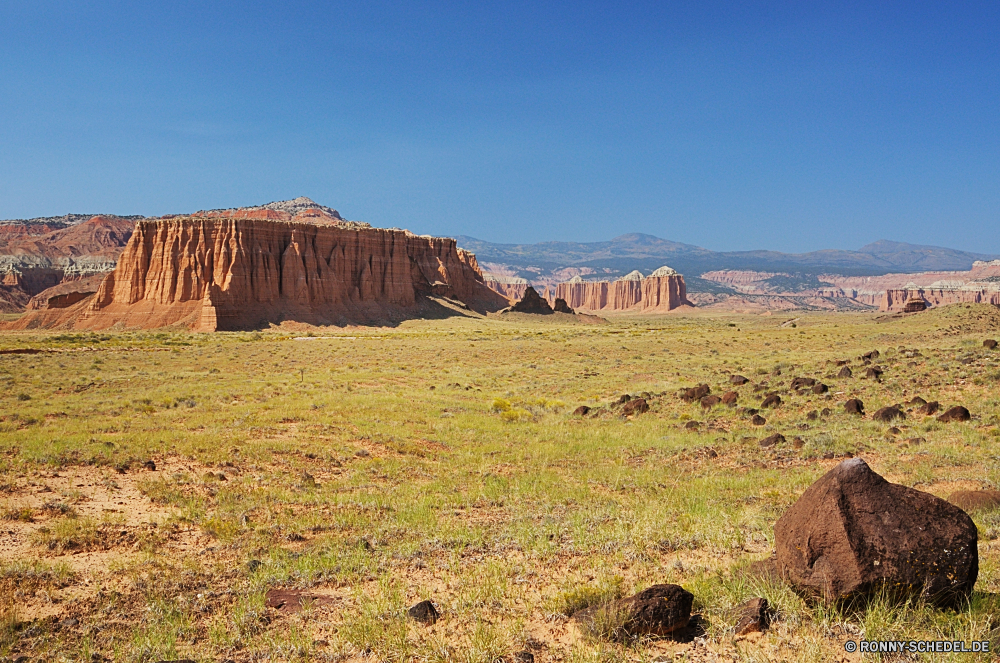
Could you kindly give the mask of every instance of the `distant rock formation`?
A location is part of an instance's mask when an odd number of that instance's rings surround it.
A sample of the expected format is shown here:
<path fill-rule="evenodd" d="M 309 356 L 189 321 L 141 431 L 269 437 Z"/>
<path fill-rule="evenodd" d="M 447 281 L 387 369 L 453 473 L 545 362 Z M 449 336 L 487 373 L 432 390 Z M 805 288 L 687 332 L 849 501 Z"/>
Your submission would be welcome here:
<path fill-rule="evenodd" d="M 420 305 L 432 296 L 450 298 L 478 311 L 496 311 L 507 304 L 505 299 L 485 286 L 474 255 L 458 248 L 452 239 L 417 236 L 407 231 L 378 229 L 343 221 L 324 210 L 308 208 L 287 219 L 234 218 L 221 216 L 179 217 L 139 222 L 114 271 L 105 276 L 94 294 L 58 292 L 9 326 L 20 329 L 41 328 L 93 329 L 118 328 L 152 328 L 175 325 L 203 331 L 252 329 L 288 320 L 316 324 L 383 323 L 418 316 Z M 265 212 L 291 215 L 280 209 Z"/>
<path fill-rule="evenodd" d="M 529 282 L 525 278 L 497 275 L 483 272 L 484 283 L 491 289 L 505 297 L 512 302 L 520 301 L 524 296 L 526 291 L 529 286 Z"/>
<path fill-rule="evenodd" d="M 553 298 L 563 299 L 570 308 L 591 313 L 608 312 L 663 313 L 691 303 L 687 301 L 684 277 L 665 265 L 645 278 L 639 271 L 634 271 L 615 281 L 585 281 L 577 276 L 567 282 L 557 284 Z"/>
<path fill-rule="evenodd" d="M 523 297 L 516 303 L 507 310 L 510 312 L 540 314 L 548 315 L 554 312 L 552 308 L 547 301 L 538 294 L 533 287 L 528 286 Z"/>

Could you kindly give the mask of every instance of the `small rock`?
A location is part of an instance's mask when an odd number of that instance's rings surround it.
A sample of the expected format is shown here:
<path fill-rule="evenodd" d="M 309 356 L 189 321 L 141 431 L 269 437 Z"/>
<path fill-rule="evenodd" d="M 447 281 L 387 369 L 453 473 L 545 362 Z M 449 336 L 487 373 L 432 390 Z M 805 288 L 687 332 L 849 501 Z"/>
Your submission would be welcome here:
<path fill-rule="evenodd" d="M 968 421 L 972 418 L 969 410 L 962 406 L 954 406 L 938 417 L 937 420 L 943 423 Z"/>
<path fill-rule="evenodd" d="M 983 341 L 983 347 L 991 350 L 998 348 L 998 342 L 992 339 L 988 339 Z"/>
<path fill-rule="evenodd" d="M 799 449 L 803 448 L 805 444 L 804 440 L 800 437 L 795 437 L 792 443 L 794 449 Z"/>
<path fill-rule="evenodd" d="M 700 401 L 701 407 L 705 409 L 709 409 L 721 403 L 723 401 L 719 396 L 712 395 L 703 397 Z"/>
<path fill-rule="evenodd" d="M 871 361 L 879 357 L 881 353 L 877 350 L 873 350 L 861 356 L 861 358 Z"/>
<path fill-rule="evenodd" d="M 888 429 L 887 432 L 888 435 L 893 435 L 893 436 L 901 434 L 902 431 L 898 428 L 894 426 Z"/>
<path fill-rule="evenodd" d="M 790 385 L 790 389 L 794 390 L 798 390 L 807 387 L 811 387 L 816 384 L 816 380 L 812 378 L 801 377 L 797 377 L 792 380 Z"/>
<path fill-rule="evenodd" d="M 627 416 L 641 414 L 649 411 L 649 406 L 647 402 L 644 398 L 636 398 L 631 400 L 622 407 L 622 414 Z"/>
<path fill-rule="evenodd" d="M 440 615 L 436 608 L 430 600 L 424 600 L 409 608 L 407 612 L 408 616 L 419 622 L 429 626 L 434 624 L 439 619 Z"/>
<path fill-rule="evenodd" d="M 147 460 L 143 463 L 143 467 L 149 471 L 155 471 L 156 469 L 156 465 L 154 461 L 152 460 Z"/>
<path fill-rule="evenodd" d="M 814 410 L 807 413 L 806 418 L 810 421 L 814 421 L 818 419 L 819 413 L 815 410 Z"/>
<path fill-rule="evenodd" d="M 820 413 L 821 417 L 826 417 L 832 414 L 832 410 L 829 408 L 823 408 Z"/>
<path fill-rule="evenodd" d="M 864 403 L 859 399 L 851 399 L 844 403 L 845 412 L 849 414 L 859 415 L 864 416 Z"/>
<path fill-rule="evenodd" d="M 935 414 L 940 408 L 939 402 L 935 401 L 931 401 L 925 403 L 921 406 L 916 409 L 915 412 L 922 415 L 927 416 L 931 416 Z"/>
<path fill-rule="evenodd" d="M 866 378 L 875 380 L 880 381 L 883 374 L 883 370 L 878 367 L 869 367 L 866 372 Z"/>
<path fill-rule="evenodd" d="M 913 397 L 909 402 L 905 404 L 909 407 L 922 407 L 928 403 L 922 398 L 918 396 Z"/>
<path fill-rule="evenodd" d="M 514 663 L 534 663 L 535 659 L 533 653 L 525 650 L 513 654 L 513 659 Z"/>
<path fill-rule="evenodd" d="M 576 416 L 586 416 L 590 412 L 591 408 L 585 405 L 582 405 L 574 410 L 573 415 Z"/>
<path fill-rule="evenodd" d="M 721 398 L 722 403 L 731 407 L 735 407 L 737 404 L 738 396 L 737 392 L 730 391 L 723 394 Z"/>
<path fill-rule="evenodd" d="M 728 378 L 730 383 L 736 385 L 743 385 L 749 382 L 749 379 L 741 375 L 732 375 Z"/>
<path fill-rule="evenodd" d="M 685 425 L 685 429 L 692 430 L 696 429 L 700 427 L 700 422 L 691 420 L 693 421 L 688 421 Z"/>
<path fill-rule="evenodd" d="M 837 377 L 840 378 L 852 378 L 853 374 L 850 368 L 845 366 L 838 372 Z"/>
<path fill-rule="evenodd" d="M 758 414 L 754 414 L 750 421 L 752 425 L 757 426 L 762 426 L 766 424 L 766 419 Z"/>
<path fill-rule="evenodd" d="M 829 390 L 828 386 L 822 383 L 818 383 L 813 386 L 811 390 L 813 394 L 820 394 L 827 393 Z"/>
<path fill-rule="evenodd" d="M 778 444 L 782 444 L 786 441 L 784 437 L 780 433 L 776 433 L 768 437 L 764 438 L 759 441 L 759 446 L 765 448 L 775 446 Z"/>
<path fill-rule="evenodd" d="M 677 585 L 669 584 L 662 584 L 652 586 L 632 596 L 615 602 L 615 607 L 625 614 L 621 629 L 630 636 L 647 635 L 665 636 L 686 627 L 691 619 L 690 613 L 693 602 L 694 595 Z M 589 622 L 602 607 L 593 607 L 577 613 L 574 618 Z"/>
<path fill-rule="evenodd" d="M 710 394 L 710 387 L 706 384 L 702 384 L 695 387 L 683 390 L 679 394 L 680 398 L 686 402 L 691 402 L 700 401 L 700 399 Z"/>
<path fill-rule="evenodd" d="M 738 606 L 736 610 L 740 617 L 735 628 L 735 636 L 742 636 L 754 632 L 762 632 L 766 631 L 770 624 L 771 618 L 771 613 L 767 599 L 763 598 L 753 598 Z"/>
<path fill-rule="evenodd" d="M 612 404 L 617 405 L 622 405 L 627 403 L 631 401 L 632 397 L 628 394 L 623 394 Z"/>
<path fill-rule="evenodd" d="M 872 416 L 873 421 L 888 422 L 898 419 L 906 419 L 906 414 L 894 406 L 887 406 L 876 411 Z"/>
<path fill-rule="evenodd" d="M 779 395 L 775 393 L 771 393 L 765 397 L 761 404 L 761 408 L 766 408 L 777 407 L 781 405 L 782 401 Z"/>

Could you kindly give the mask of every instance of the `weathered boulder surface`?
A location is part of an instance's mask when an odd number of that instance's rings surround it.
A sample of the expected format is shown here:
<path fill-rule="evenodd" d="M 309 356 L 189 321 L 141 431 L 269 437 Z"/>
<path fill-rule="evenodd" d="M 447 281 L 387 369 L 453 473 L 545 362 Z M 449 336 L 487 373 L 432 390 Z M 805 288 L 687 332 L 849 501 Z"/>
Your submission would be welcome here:
<path fill-rule="evenodd" d="M 287 320 L 316 324 L 377 323 L 414 317 L 428 296 L 448 297 L 478 311 L 495 311 L 508 304 L 504 298 L 486 287 L 474 255 L 457 248 L 454 240 L 414 235 L 406 231 L 373 228 L 307 210 L 288 220 L 217 217 L 184 217 L 139 221 L 115 268 L 103 280 L 95 294 L 70 307 L 62 317 L 27 314 L 11 325 L 15 328 L 59 327 L 75 329 L 146 328 L 179 325 L 202 331 L 251 329 Z M 289 215 L 265 209 L 266 214 Z"/>
<path fill-rule="evenodd" d="M 933 495 L 886 481 L 858 457 L 842 462 L 813 484 L 775 524 L 775 540 L 778 570 L 800 593 L 829 603 L 862 600 L 881 590 L 896 598 L 918 597 L 941 606 L 952 606 L 970 594 L 978 576 L 977 528 L 970 517 L 959 508 Z"/>
<path fill-rule="evenodd" d="M 849 414 L 864 415 L 864 403 L 859 399 L 850 399 L 844 403 L 845 412 Z"/>
<path fill-rule="evenodd" d="M 971 417 L 969 410 L 962 406 L 954 406 L 939 416 L 937 420 L 944 423 L 969 421 Z"/>
<path fill-rule="evenodd" d="M 690 621 L 694 595 L 675 584 L 659 584 L 650 587 L 632 596 L 616 601 L 610 607 L 623 613 L 622 630 L 630 636 L 645 635 L 665 636 L 687 627 Z M 574 617 L 582 621 L 592 620 L 597 612 L 610 606 L 601 606 L 580 611 Z"/>

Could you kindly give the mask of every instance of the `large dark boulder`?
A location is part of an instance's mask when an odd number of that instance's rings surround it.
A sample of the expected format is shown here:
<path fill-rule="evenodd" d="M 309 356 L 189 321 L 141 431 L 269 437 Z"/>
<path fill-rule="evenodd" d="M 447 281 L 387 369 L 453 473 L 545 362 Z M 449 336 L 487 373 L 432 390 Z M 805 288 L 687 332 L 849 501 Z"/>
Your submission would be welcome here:
<path fill-rule="evenodd" d="M 972 418 L 969 410 L 962 406 L 954 406 L 945 412 L 936 419 L 943 423 L 968 421 Z"/>
<path fill-rule="evenodd" d="M 731 384 L 738 385 L 742 385 L 748 383 L 749 379 L 741 375 L 733 374 L 735 375 L 730 375 L 729 380 Z"/>
<path fill-rule="evenodd" d="M 575 310 L 569 307 L 565 299 L 560 298 L 556 298 L 554 304 L 553 308 L 555 312 L 558 312 L 570 314 L 575 314 Z"/>
<path fill-rule="evenodd" d="M 862 601 L 881 591 L 896 599 L 920 598 L 943 607 L 954 606 L 970 594 L 978 575 L 977 527 L 962 509 L 932 495 L 884 480 L 859 457 L 842 462 L 813 484 L 774 526 L 778 572 L 803 595 L 833 603 Z"/>
<path fill-rule="evenodd" d="M 851 378 L 853 375 L 852 371 L 849 367 L 845 366 L 839 371 L 837 378 Z"/>
<path fill-rule="evenodd" d="M 864 415 L 864 403 L 859 399 L 850 399 L 844 403 L 845 412 L 849 414 L 860 415 Z"/>
<path fill-rule="evenodd" d="M 675 584 L 659 584 L 650 587 L 630 597 L 618 600 L 614 604 L 587 609 L 573 616 L 582 621 L 592 621 L 597 615 L 598 611 L 612 609 L 621 615 L 621 631 L 630 636 L 648 635 L 665 636 L 688 626 L 694 595 Z"/>
<path fill-rule="evenodd" d="M 522 299 L 508 309 L 512 312 L 539 314 L 552 314 L 553 310 L 546 300 L 540 297 L 533 287 L 528 286 Z"/>
<path fill-rule="evenodd" d="M 810 388 L 816 384 L 816 380 L 812 378 L 802 377 L 797 377 L 792 380 L 790 387 L 791 389 L 796 391 L 800 389 L 809 387 Z"/>
<path fill-rule="evenodd" d="M 898 419 L 905 419 L 906 417 L 905 413 L 895 406 L 888 406 L 877 410 L 872 416 L 873 421 L 888 422 Z"/>
<path fill-rule="evenodd" d="M 761 405 L 762 408 L 766 408 L 777 407 L 781 405 L 782 401 L 779 395 L 775 393 L 771 393 L 766 396 L 762 402 Z"/>
<path fill-rule="evenodd" d="M 650 408 L 647 402 L 644 398 L 635 398 L 626 403 L 625 404 L 622 409 L 622 414 L 626 416 L 641 414 L 649 411 Z"/>
<path fill-rule="evenodd" d="M 706 384 L 700 384 L 698 386 L 686 389 L 682 389 L 678 394 L 680 398 L 686 402 L 700 401 L 700 399 L 710 394 L 711 388 Z"/>

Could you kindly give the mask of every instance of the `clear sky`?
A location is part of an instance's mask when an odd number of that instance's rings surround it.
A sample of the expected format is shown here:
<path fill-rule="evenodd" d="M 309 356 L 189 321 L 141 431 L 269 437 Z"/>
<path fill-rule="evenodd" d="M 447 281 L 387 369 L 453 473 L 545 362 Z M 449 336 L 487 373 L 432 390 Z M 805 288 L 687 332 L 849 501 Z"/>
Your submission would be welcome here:
<path fill-rule="evenodd" d="M 160 214 L 254 204 L 305 195 L 336 208 L 347 218 L 434 234 L 467 234 L 491 241 L 602 240 L 627 232 L 644 232 L 717 250 L 855 248 L 880 238 L 1000 253 L 1000 10 L 998 2 L 720 3 L 706 2 L 399 2 L 63 2 L 0 0 L 0 219 L 89 212 Z"/>

